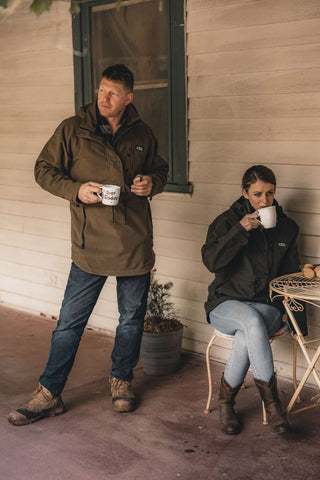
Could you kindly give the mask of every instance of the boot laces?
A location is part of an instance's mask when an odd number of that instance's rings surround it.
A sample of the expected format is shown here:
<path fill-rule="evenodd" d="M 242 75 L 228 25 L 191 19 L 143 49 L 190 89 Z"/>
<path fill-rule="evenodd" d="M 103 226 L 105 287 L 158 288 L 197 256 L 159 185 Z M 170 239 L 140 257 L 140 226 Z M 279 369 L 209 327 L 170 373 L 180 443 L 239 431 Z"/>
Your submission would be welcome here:
<path fill-rule="evenodd" d="M 131 387 L 130 382 L 113 377 L 111 377 L 111 385 L 115 395 L 118 396 L 120 396 L 126 394 L 130 391 Z"/>
<path fill-rule="evenodd" d="M 54 399 L 48 390 L 46 389 L 41 385 L 39 385 L 37 389 L 31 394 L 31 397 L 29 401 L 25 406 L 28 410 L 35 411 L 44 407 L 48 406 L 48 404 L 52 402 Z"/>

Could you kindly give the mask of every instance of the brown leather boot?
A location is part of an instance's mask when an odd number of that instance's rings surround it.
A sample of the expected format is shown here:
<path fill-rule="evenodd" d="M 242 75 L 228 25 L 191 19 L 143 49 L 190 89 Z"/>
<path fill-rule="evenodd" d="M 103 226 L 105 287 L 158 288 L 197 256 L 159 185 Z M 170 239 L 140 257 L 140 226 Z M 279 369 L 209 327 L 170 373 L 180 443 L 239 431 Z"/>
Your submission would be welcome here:
<path fill-rule="evenodd" d="M 267 415 L 267 419 L 269 424 L 271 433 L 276 434 L 281 434 L 286 433 L 290 430 L 290 426 L 282 409 L 280 400 L 278 394 L 277 385 L 277 381 L 274 373 L 269 382 L 265 382 L 261 380 L 254 379 L 262 399 L 264 403 Z"/>
<path fill-rule="evenodd" d="M 235 403 L 234 400 L 241 387 L 241 384 L 234 388 L 229 385 L 222 375 L 219 396 L 219 402 L 220 422 L 222 425 L 222 432 L 230 435 L 239 434 L 241 430 L 241 425 L 234 411 L 233 407 Z"/>

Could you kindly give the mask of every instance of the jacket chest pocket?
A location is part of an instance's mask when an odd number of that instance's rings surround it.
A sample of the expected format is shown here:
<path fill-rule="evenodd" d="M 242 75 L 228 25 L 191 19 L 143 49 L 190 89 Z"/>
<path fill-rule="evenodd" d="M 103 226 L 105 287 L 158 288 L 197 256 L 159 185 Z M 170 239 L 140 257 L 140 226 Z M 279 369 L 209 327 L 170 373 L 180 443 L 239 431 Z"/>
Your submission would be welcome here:
<path fill-rule="evenodd" d="M 136 150 L 137 145 L 134 144 L 124 152 L 119 152 L 122 162 L 124 171 L 125 181 L 126 184 L 131 185 L 135 176 L 140 173 L 143 173 L 144 168 L 145 156 L 145 150 L 142 151 Z"/>
<path fill-rule="evenodd" d="M 143 172 L 146 155 L 145 147 L 142 145 L 134 143 L 131 148 L 130 161 L 130 165 L 128 170 L 129 172 L 130 178 L 133 179 L 137 174 L 145 172 Z"/>

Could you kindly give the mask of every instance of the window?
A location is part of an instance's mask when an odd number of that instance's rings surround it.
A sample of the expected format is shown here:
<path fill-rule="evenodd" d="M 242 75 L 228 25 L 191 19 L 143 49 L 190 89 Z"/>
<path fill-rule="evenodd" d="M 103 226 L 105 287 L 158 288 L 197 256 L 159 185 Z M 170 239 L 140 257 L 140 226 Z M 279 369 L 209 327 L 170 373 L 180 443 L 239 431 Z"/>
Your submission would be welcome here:
<path fill-rule="evenodd" d="M 186 156 L 186 133 L 184 27 L 184 0 L 110 0 L 98 0 L 80 3 L 80 13 L 73 16 L 74 71 L 75 75 L 75 95 L 76 111 L 81 105 L 92 102 L 96 95 L 102 72 L 107 66 L 117 63 L 124 63 L 131 69 L 135 77 L 134 102 L 142 119 L 151 126 L 159 142 L 159 153 L 167 159 L 170 167 L 166 191 L 189 192 L 191 188 L 187 181 Z"/>

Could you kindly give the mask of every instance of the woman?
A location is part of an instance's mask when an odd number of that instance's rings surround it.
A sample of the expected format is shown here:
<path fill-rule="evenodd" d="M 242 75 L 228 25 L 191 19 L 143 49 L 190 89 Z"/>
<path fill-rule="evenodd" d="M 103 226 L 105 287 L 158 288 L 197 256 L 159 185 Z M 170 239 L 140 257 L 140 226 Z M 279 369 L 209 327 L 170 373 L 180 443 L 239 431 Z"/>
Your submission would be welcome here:
<path fill-rule="evenodd" d="M 271 431 L 276 434 L 288 432 L 289 425 L 282 409 L 278 394 L 272 354 L 269 338 L 283 327 L 282 319 L 283 309 L 281 300 L 270 303 L 268 286 L 270 281 L 277 276 L 298 271 L 299 261 L 296 242 L 299 228 L 294 221 L 287 217 L 274 199 L 276 188 L 275 174 L 268 168 L 262 165 L 251 166 L 244 174 L 242 181 L 243 194 L 228 210 L 217 217 L 209 227 L 206 242 L 202 249 L 203 262 L 210 271 L 215 273 L 215 279 L 209 287 L 208 299 L 205 305 L 209 323 L 222 333 L 234 335 L 233 347 L 221 380 L 219 399 L 220 420 L 222 424 L 222 431 L 227 434 L 238 434 L 241 430 L 241 425 L 233 409 L 235 398 L 251 365 L 256 385 L 264 402 Z M 277 223 L 274 228 L 264 229 L 259 220 L 257 209 L 276 205 Z M 298 319 L 302 332 L 307 335 L 305 318 Z"/>

